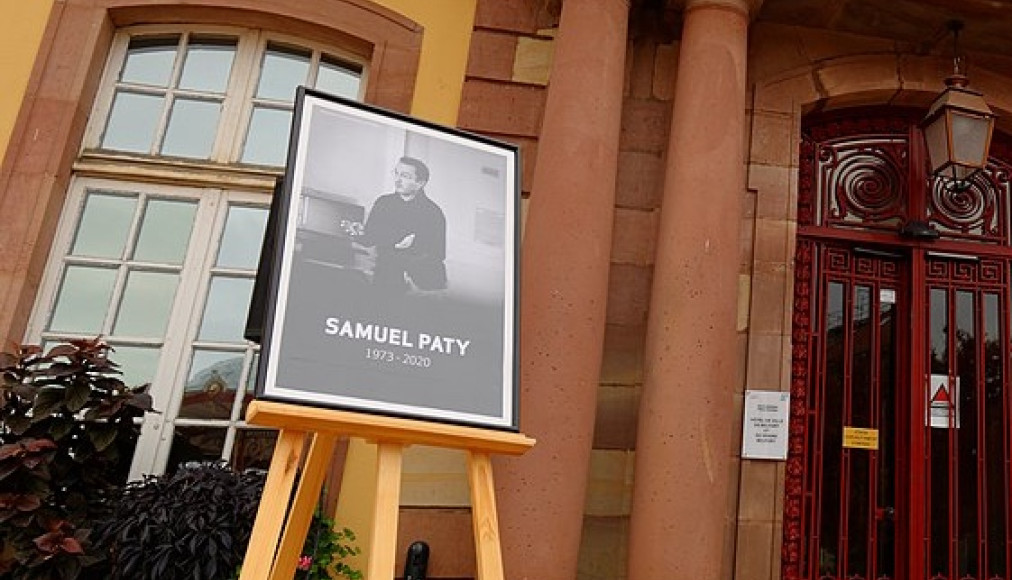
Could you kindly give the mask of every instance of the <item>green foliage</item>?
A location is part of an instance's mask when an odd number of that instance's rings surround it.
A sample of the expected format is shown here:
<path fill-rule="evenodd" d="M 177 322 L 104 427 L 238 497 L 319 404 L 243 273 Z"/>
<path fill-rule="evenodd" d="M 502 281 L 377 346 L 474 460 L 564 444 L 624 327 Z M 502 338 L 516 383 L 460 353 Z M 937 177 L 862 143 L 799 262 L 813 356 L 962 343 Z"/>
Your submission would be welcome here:
<path fill-rule="evenodd" d="M 146 385 L 132 389 L 123 384 L 116 364 L 107 358 L 111 348 L 98 339 L 76 341 L 56 346 L 44 353 L 39 346 L 22 346 L 14 353 L 0 353 L 0 576 L 15 580 L 78 579 L 83 569 L 102 560 L 101 551 L 93 548 L 90 531 L 92 522 L 108 513 L 110 496 L 125 482 L 139 429 L 133 420 L 152 408 Z"/>
<path fill-rule="evenodd" d="M 321 509 L 317 508 L 303 549 L 303 554 L 294 580 L 325 580 L 343 578 L 350 580 L 362 580 L 362 572 L 346 564 L 346 558 L 360 553 L 360 549 L 353 544 L 356 538 L 353 532 L 347 528 L 338 529 L 333 519 L 326 516 Z"/>

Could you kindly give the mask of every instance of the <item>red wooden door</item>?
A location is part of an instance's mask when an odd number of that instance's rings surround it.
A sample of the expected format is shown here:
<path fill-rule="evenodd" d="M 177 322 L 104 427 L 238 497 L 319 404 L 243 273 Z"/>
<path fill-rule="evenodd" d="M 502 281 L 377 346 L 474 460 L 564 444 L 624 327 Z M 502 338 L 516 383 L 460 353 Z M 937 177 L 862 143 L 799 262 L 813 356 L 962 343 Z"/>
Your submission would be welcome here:
<path fill-rule="evenodd" d="M 784 510 L 783 577 L 816 580 L 842 579 L 1005 580 L 1012 578 L 1012 387 L 1010 383 L 1009 230 L 1010 157 L 1000 145 L 990 166 L 967 189 L 951 190 L 927 179 L 914 116 L 861 114 L 856 117 L 823 118 L 808 124 L 802 145 L 793 330 L 792 409 Z M 939 232 L 939 239 L 907 238 L 897 233 L 910 221 L 919 221 Z M 872 448 L 847 435 L 859 428 L 878 437 Z"/>

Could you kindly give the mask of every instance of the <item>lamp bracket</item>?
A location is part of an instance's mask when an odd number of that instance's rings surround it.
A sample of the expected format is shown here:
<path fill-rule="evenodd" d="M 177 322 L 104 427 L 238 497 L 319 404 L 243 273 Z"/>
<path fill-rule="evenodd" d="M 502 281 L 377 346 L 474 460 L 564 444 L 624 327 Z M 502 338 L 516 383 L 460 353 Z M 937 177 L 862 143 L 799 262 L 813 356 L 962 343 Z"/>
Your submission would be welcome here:
<path fill-rule="evenodd" d="M 916 240 L 935 240 L 940 237 L 940 233 L 925 221 L 916 220 L 912 220 L 905 223 L 900 230 L 901 237 Z"/>

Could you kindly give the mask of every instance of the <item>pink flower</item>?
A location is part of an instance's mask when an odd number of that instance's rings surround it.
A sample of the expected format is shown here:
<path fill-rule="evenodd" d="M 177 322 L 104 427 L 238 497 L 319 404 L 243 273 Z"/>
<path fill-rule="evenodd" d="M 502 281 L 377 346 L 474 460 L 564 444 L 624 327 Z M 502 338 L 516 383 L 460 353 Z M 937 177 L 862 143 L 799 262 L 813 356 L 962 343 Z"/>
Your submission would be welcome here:
<path fill-rule="evenodd" d="M 299 558 L 299 560 L 297 565 L 297 569 L 303 571 L 307 571 L 310 569 L 312 562 L 312 557 L 304 555 Z"/>

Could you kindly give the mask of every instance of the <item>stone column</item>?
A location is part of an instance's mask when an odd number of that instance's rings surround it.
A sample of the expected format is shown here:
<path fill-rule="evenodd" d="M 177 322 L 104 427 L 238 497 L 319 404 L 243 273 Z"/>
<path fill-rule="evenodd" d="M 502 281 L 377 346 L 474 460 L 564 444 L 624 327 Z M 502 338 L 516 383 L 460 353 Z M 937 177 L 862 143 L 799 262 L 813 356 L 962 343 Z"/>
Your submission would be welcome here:
<path fill-rule="evenodd" d="M 510 579 L 567 580 L 575 579 L 583 522 L 584 503 L 604 337 L 629 11 L 629 0 L 566 0 L 563 4 L 547 96 L 523 244 L 521 303 L 521 429 L 539 441 L 532 451 L 519 458 L 497 458 L 495 473 L 506 574 Z"/>
<path fill-rule="evenodd" d="M 669 140 L 646 340 L 644 385 L 640 405 L 629 544 L 628 579 L 633 580 L 724 580 L 731 577 L 730 552 L 733 524 L 732 436 L 737 418 L 733 410 L 736 349 L 737 274 L 740 214 L 739 200 L 745 187 L 744 150 L 748 6 L 745 0 L 688 0 L 685 11 Z"/>

